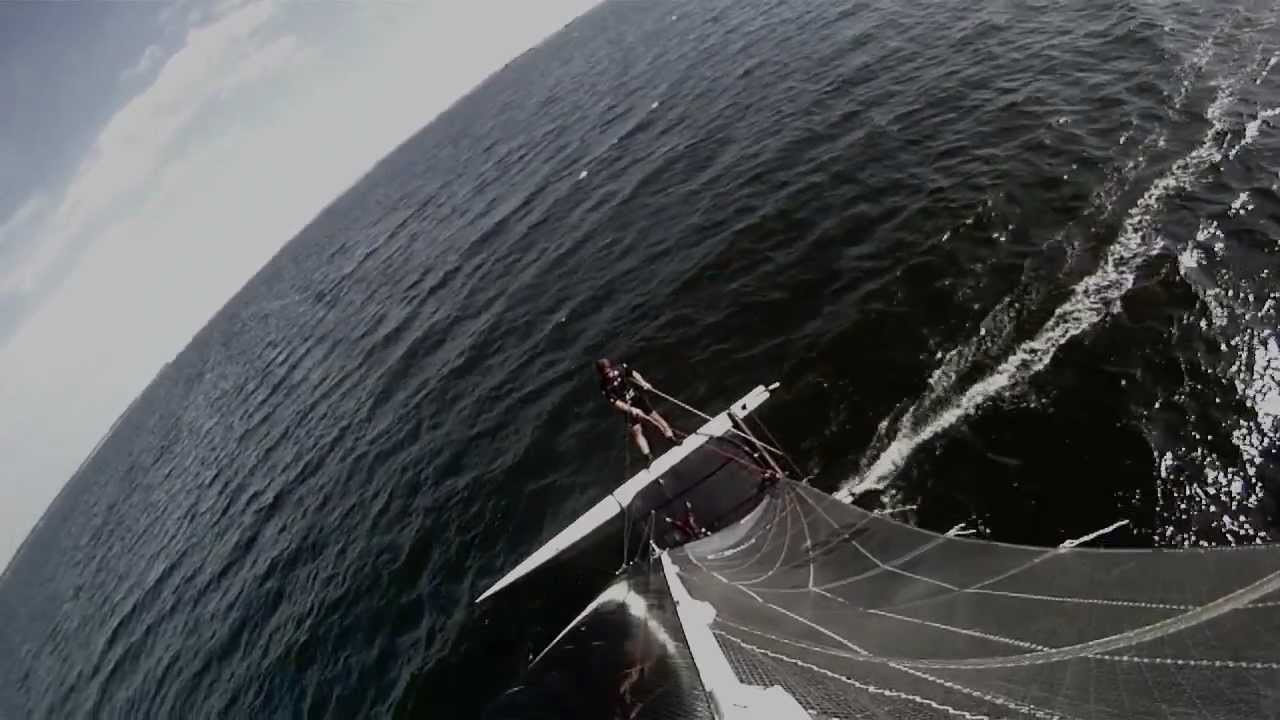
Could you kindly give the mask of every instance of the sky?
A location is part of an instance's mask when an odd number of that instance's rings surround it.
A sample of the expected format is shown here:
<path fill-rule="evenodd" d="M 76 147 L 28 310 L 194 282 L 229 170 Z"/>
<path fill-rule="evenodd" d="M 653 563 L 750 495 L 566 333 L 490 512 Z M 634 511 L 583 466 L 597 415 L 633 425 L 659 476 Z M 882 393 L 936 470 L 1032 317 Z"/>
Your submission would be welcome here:
<path fill-rule="evenodd" d="M 376 0 L 360 3 L 331 0 L 219 0 L 215 2 L 37 2 L 0 2 L 0 396 L 0 569 L 6 565 L 53 498 L 128 404 L 237 290 L 317 213 L 389 152 L 485 77 L 592 6 L 595 0 Z"/>

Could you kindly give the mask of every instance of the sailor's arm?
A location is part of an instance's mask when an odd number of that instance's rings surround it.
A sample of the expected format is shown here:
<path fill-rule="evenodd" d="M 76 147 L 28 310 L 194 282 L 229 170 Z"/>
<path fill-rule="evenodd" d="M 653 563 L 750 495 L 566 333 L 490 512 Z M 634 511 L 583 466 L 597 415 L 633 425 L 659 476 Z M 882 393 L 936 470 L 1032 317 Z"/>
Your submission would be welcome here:
<path fill-rule="evenodd" d="M 652 390 L 652 386 L 648 382 L 639 372 L 628 368 L 631 378 L 637 385 L 646 390 Z"/>
<path fill-rule="evenodd" d="M 610 402 L 615 408 L 627 415 L 637 418 L 647 417 L 646 414 L 623 400 L 614 399 Z"/>

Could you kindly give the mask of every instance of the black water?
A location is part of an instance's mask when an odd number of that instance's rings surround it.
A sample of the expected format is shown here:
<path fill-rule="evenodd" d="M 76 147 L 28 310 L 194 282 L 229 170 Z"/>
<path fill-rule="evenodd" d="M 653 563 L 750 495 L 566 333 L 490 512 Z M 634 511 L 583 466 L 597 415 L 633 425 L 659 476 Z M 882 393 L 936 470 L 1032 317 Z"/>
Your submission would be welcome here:
<path fill-rule="evenodd" d="M 783 392 L 762 415 L 822 488 L 874 489 L 862 501 L 918 504 L 917 523 L 942 530 L 962 521 L 993 539 L 1052 544 L 1125 518 L 1133 524 L 1103 542 L 1146 546 L 1265 540 L 1277 525 L 1280 356 L 1276 333 L 1280 286 L 1280 136 L 1269 113 L 1280 104 L 1280 35 L 1270 3 L 703 2 L 613 3 L 595 10 L 505 68 L 394 153 L 304 230 L 166 368 L 52 507 L 0 584 L 0 717 L 470 716 L 513 681 L 554 592 L 478 612 L 468 603 L 483 588 L 625 474 L 623 430 L 599 402 L 587 365 L 599 354 L 624 355 L 666 391 L 714 410 L 759 382 L 782 380 Z"/>

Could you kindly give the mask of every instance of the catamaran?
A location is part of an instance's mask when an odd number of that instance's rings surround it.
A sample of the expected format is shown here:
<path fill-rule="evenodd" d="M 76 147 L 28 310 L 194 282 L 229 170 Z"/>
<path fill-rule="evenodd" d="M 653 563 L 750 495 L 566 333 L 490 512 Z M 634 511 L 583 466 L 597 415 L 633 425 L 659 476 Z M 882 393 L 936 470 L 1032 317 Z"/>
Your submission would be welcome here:
<path fill-rule="evenodd" d="M 923 530 L 836 499 L 810 486 L 752 415 L 778 387 L 755 387 L 594 505 L 476 598 L 480 604 L 556 573 L 598 575 L 604 590 L 533 658 L 520 684 L 497 703 L 496 715 L 536 707 L 528 716 L 614 718 L 966 718 L 1226 719 L 1278 717 L 1280 695 L 1280 547 L 1269 545 L 1207 549 L 1097 549 L 1069 541 L 1058 547 L 1018 546 Z M 615 560 L 613 569 L 584 561 L 603 553 Z"/>

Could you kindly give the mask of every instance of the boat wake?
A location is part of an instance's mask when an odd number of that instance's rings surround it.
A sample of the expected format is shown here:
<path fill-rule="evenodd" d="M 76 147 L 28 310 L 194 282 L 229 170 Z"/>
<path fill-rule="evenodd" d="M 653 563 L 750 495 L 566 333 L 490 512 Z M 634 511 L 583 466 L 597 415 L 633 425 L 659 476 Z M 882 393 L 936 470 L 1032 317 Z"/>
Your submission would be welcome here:
<path fill-rule="evenodd" d="M 1268 115 L 1266 110 L 1246 128 L 1242 139 L 1231 147 L 1227 111 L 1234 102 L 1239 78 L 1217 82 L 1217 93 L 1206 113 L 1210 125 L 1198 147 L 1178 160 L 1154 182 L 1128 212 L 1115 242 L 1107 248 L 1096 270 L 1082 279 L 1034 336 L 1013 350 L 994 370 L 956 396 L 946 381 L 957 376 L 956 365 L 983 341 L 980 337 L 958 349 L 934 374 L 924 397 L 905 413 L 894 438 L 842 486 L 836 497 L 847 501 L 860 494 L 884 489 L 917 448 L 1041 371 L 1064 344 L 1108 316 L 1133 285 L 1138 268 L 1162 248 L 1156 220 L 1166 200 L 1189 187 L 1211 167 L 1253 143 Z M 944 392 L 954 398 L 935 411 L 929 411 Z M 1201 68 L 1206 61 L 1201 52 L 1192 61 Z M 1010 312 L 1003 302 L 996 312 Z"/>

